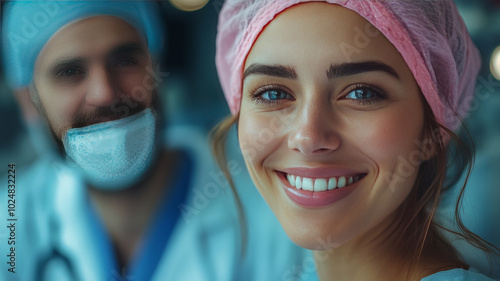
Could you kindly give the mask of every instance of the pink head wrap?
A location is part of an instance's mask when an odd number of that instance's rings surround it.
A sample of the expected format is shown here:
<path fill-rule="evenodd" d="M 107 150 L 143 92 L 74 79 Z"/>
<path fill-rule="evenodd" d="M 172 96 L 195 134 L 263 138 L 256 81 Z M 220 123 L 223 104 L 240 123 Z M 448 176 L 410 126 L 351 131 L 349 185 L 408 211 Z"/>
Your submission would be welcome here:
<path fill-rule="evenodd" d="M 452 0 L 421 0 L 417 1 L 385 0 L 327 0 L 321 1 L 340 5 L 356 12 L 378 29 L 395 47 L 401 54 L 412 73 L 439 123 L 451 129 L 457 129 L 459 122 L 457 113 L 462 117 L 466 114 L 474 92 L 475 82 L 480 66 L 480 57 Z M 216 62 L 219 78 L 227 101 L 233 116 L 239 112 L 242 93 L 242 79 L 243 69 L 247 56 L 256 40 L 265 27 L 280 13 L 293 5 L 305 2 L 318 2 L 318 0 L 227 0 L 219 17 L 217 41 Z"/>

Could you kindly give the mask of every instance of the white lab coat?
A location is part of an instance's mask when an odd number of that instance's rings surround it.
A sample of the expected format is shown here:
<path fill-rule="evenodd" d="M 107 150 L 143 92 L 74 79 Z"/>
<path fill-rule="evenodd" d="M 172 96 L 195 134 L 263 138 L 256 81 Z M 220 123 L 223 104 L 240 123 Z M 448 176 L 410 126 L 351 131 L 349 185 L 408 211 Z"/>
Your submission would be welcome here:
<path fill-rule="evenodd" d="M 151 280 L 155 281 L 174 280 L 204 281 L 247 280 L 318 280 L 311 264 L 312 257 L 310 252 L 295 246 L 288 238 L 270 210 L 257 192 L 246 172 L 245 164 L 233 162 L 234 171 L 238 172 L 238 180 L 248 221 L 248 251 L 246 257 L 242 258 L 240 232 L 234 200 L 228 186 L 222 184 L 219 171 L 213 161 L 208 148 L 207 139 L 193 128 L 180 127 L 171 129 L 167 133 L 167 148 L 182 148 L 192 154 L 194 164 L 190 189 L 184 204 L 180 207 L 184 210 L 169 240 Z M 79 281 L 104 281 L 109 272 L 100 259 L 101 251 L 92 234 L 85 213 L 87 196 L 85 187 L 70 169 L 61 164 L 47 163 L 43 160 L 28 171 L 32 174 L 26 190 L 30 194 L 24 194 L 20 204 L 25 210 L 19 214 L 24 223 L 18 230 L 18 241 L 24 245 L 18 249 L 17 274 L 7 273 L 4 264 L 0 276 L 0 280 L 43 280 L 41 276 L 36 276 L 38 257 L 51 252 L 54 246 L 62 255 L 68 259 Z M 64 259 L 54 259 L 45 269 L 46 280 L 66 281 L 72 279 Z M 1 252 L 4 258 L 5 244 L 2 240 Z M 18 173 L 19 180 L 29 176 Z"/>

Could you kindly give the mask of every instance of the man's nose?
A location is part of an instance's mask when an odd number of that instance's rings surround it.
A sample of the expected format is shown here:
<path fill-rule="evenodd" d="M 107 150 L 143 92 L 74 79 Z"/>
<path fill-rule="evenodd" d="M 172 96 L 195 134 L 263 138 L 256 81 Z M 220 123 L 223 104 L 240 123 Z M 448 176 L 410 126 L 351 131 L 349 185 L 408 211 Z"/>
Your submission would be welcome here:
<path fill-rule="evenodd" d="M 111 73 L 105 67 L 101 67 L 93 70 L 88 79 L 88 85 L 87 89 L 86 100 L 87 104 L 95 106 L 102 107 L 111 106 L 116 99 L 118 99 L 118 90 L 115 84 L 116 84 Z"/>
<path fill-rule="evenodd" d="M 311 99 L 298 109 L 301 111 L 297 113 L 293 128 L 288 137 L 288 147 L 294 151 L 298 152 L 306 156 L 319 155 L 331 153 L 339 148 L 341 144 L 341 137 L 336 127 L 335 122 L 334 109 L 331 102 L 318 99 Z"/>

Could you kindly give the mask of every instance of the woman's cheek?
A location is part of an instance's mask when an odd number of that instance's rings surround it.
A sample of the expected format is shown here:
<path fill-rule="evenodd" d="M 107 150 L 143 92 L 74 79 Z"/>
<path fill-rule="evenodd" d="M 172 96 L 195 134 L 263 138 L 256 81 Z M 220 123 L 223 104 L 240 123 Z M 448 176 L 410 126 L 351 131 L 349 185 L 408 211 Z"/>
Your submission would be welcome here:
<path fill-rule="evenodd" d="M 240 143 L 240 147 L 246 162 L 255 164 L 260 163 L 276 149 L 279 145 L 280 136 L 284 127 L 274 116 L 262 113 L 252 113 L 246 114 L 242 112 L 240 115 L 240 121 L 238 127 L 238 134 Z"/>
<path fill-rule="evenodd" d="M 411 181 L 413 180 L 418 170 L 420 163 L 418 156 L 420 152 L 417 145 L 420 139 L 423 122 L 418 114 L 412 114 L 411 110 L 404 113 L 398 110 L 390 114 L 379 114 L 359 124 L 357 131 L 358 135 L 354 138 L 365 155 L 371 158 L 377 166 L 380 179 L 384 180 L 390 186 L 399 186 L 402 184 L 407 184 L 412 185 Z"/>

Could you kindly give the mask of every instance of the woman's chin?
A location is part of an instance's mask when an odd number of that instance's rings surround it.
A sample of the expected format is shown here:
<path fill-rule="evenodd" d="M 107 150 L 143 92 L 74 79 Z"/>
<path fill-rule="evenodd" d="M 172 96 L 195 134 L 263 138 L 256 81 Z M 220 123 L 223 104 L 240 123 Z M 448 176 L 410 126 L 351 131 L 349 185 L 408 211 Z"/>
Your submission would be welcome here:
<path fill-rule="evenodd" d="M 293 243 L 300 247 L 311 250 L 320 251 L 328 251 L 333 250 L 339 247 L 345 243 L 345 239 L 340 239 L 330 233 L 322 233 L 317 231 L 313 231 L 309 230 L 305 232 L 301 232 L 296 228 L 289 230 L 288 231 L 285 227 L 285 231 Z"/>

